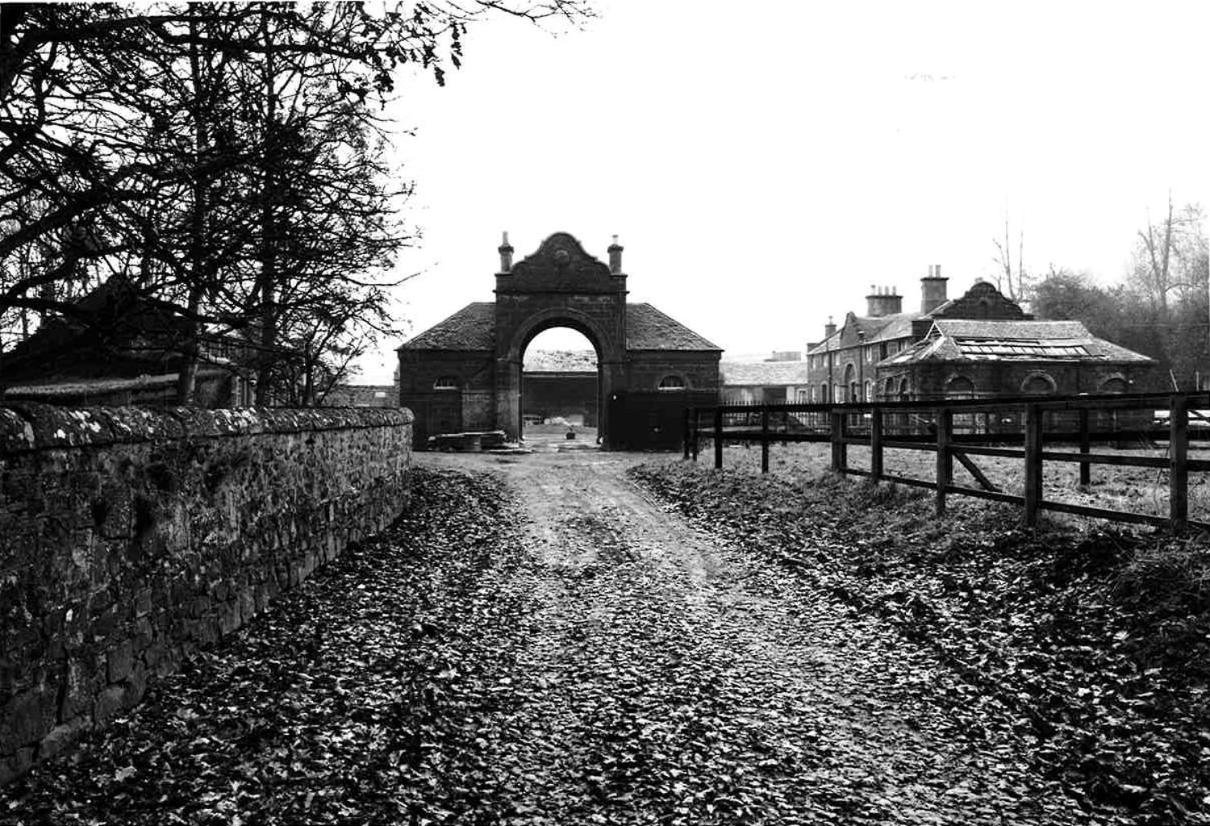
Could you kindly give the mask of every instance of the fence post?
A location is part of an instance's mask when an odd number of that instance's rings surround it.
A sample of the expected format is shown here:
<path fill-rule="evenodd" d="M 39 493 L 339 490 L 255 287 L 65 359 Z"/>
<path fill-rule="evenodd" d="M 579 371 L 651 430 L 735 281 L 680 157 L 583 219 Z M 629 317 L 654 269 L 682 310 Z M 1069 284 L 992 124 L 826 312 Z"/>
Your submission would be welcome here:
<path fill-rule="evenodd" d="M 845 418 L 843 413 L 833 409 L 830 413 L 830 429 L 832 453 L 832 471 L 842 472 L 847 466 L 846 446 L 843 440 L 845 428 L 844 424 Z"/>
<path fill-rule="evenodd" d="M 694 408 L 692 418 L 692 432 L 691 455 L 692 460 L 696 462 L 698 458 L 699 450 L 700 428 L 700 409 Z"/>
<path fill-rule="evenodd" d="M 690 426 L 691 408 L 687 406 L 684 409 L 682 415 L 683 460 L 688 460 L 690 456 Z"/>
<path fill-rule="evenodd" d="M 944 515 L 946 504 L 946 487 L 952 483 L 953 473 L 953 462 L 951 448 L 953 421 L 952 409 L 944 408 L 937 408 L 935 418 L 937 435 L 936 450 L 936 514 L 940 516 Z"/>
<path fill-rule="evenodd" d="M 1089 410 L 1081 407 L 1078 412 L 1079 420 L 1079 453 L 1084 454 L 1090 454 L 1090 447 Z M 1081 461 L 1079 467 L 1079 485 L 1083 487 L 1090 485 L 1090 476 L 1091 462 Z"/>
<path fill-rule="evenodd" d="M 769 452 L 770 448 L 769 437 L 769 412 L 767 407 L 762 407 L 761 430 L 761 470 L 762 474 L 768 473 L 769 463 Z"/>
<path fill-rule="evenodd" d="M 1036 525 L 1042 496 L 1042 462 L 1041 455 L 1043 443 L 1042 410 L 1035 404 L 1030 404 L 1026 406 L 1024 489 L 1025 525 L 1032 527 Z"/>
<path fill-rule="evenodd" d="M 872 409 L 870 440 L 871 450 L 871 473 L 875 481 L 881 481 L 883 474 L 883 449 L 882 445 L 883 433 L 883 412 L 881 408 L 877 407 Z"/>
<path fill-rule="evenodd" d="M 714 408 L 713 426 L 714 434 L 714 465 L 715 469 L 721 469 L 723 466 L 723 444 L 722 435 L 723 429 L 722 425 L 723 417 L 723 411 L 719 405 Z"/>
<path fill-rule="evenodd" d="M 1173 531 L 1183 530 L 1186 526 L 1188 514 L 1187 485 L 1188 476 L 1187 459 L 1188 435 L 1187 431 L 1188 409 L 1188 398 L 1184 396 L 1173 396 L 1170 405 L 1170 439 L 1169 443 L 1170 461 L 1170 526 Z"/>

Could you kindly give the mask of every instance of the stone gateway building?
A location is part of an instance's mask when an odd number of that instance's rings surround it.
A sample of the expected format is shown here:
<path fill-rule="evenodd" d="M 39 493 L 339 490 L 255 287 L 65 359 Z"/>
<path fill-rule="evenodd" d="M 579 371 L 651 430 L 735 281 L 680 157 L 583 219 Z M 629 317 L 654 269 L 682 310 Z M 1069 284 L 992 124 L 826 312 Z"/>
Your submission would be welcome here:
<path fill-rule="evenodd" d="M 570 233 L 557 233 L 546 239 L 535 253 L 514 265 L 506 233 L 500 252 L 500 271 L 496 274 L 495 302 L 474 302 L 399 347 L 400 404 L 413 410 L 416 446 L 424 446 L 433 434 L 502 429 L 511 440 L 523 437 L 523 357 L 532 338 L 549 328 L 562 327 L 582 332 L 596 350 L 598 366 L 597 420 L 603 446 L 614 449 L 672 447 L 679 443 L 681 414 L 686 404 L 709 405 L 718 401 L 720 348 L 649 304 L 627 303 L 627 277 L 621 266 L 622 247 L 615 242 L 608 248 L 609 264 L 590 256 Z"/>

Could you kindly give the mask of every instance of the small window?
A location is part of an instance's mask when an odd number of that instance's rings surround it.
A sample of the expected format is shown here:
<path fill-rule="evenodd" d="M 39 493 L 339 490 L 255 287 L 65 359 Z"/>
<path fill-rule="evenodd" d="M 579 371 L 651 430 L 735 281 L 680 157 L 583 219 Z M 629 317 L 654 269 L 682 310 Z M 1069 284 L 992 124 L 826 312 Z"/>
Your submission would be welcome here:
<path fill-rule="evenodd" d="M 957 399 L 972 399 L 975 395 L 975 388 L 973 383 L 969 378 L 962 376 L 953 376 L 947 383 L 945 389 L 945 394 L 946 398 Z"/>
<path fill-rule="evenodd" d="M 683 390 L 687 387 L 684 379 L 679 376 L 673 375 L 668 375 L 661 379 L 658 385 L 659 390 Z"/>
<path fill-rule="evenodd" d="M 1099 392 L 1106 394 L 1119 394 L 1126 393 L 1128 389 L 1128 385 L 1126 380 L 1119 376 L 1114 376 L 1105 380 L 1100 387 Z"/>
<path fill-rule="evenodd" d="M 386 398 L 387 394 L 385 391 L 374 391 L 374 398 L 378 399 L 382 399 Z"/>
<path fill-rule="evenodd" d="M 1056 385 L 1054 379 L 1045 373 L 1038 372 L 1030 374 L 1022 383 L 1021 389 L 1024 394 L 1031 395 L 1049 395 L 1054 393 L 1056 389 Z"/>
<path fill-rule="evenodd" d="M 433 386 L 435 390 L 457 390 L 458 386 L 457 379 L 452 376 L 443 376 L 436 379 Z"/>

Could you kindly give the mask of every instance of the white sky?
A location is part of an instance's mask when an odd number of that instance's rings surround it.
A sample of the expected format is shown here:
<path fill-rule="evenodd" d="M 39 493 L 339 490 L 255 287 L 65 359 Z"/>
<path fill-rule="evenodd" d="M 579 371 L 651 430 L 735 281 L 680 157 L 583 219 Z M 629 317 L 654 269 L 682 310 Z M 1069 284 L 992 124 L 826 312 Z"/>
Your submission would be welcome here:
<path fill-rule="evenodd" d="M 1018 230 L 1023 230 L 1026 268 L 1043 271 L 1053 262 L 1116 283 L 1125 273 L 1135 231 L 1163 208 L 1170 188 L 1176 203 L 1210 201 L 1210 115 L 1205 52 L 1210 3 L 1152 3 L 726 2 L 715 0 L 598 0 L 599 18 L 555 36 L 529 24 L 498 18 L 476 25 L 466 39 L 464 64 L 440 89 L 430 80 L 409 78 L 389 114 L 417 135 L 399 138 L 399 160 L 417 188 L 408 217 L 424 230 L 422 245 L 401 258 L 399 272 L 422 272 L 399 291 L 408 338 L 474 300 L 491 300 L 501 231 L 508 230 L 519 261 L 555 231 L 569 231 L 603 261 L 612 233 L 621 236 L 631 301 L 649 301 L 733 354 L 797 349 L 820 338 L 827 316 L 863 311 L 870 284 L 898 287 L 907 310 L 919 306 L 919 278 L 941 263 L 951 296 L 995 272 L 993 239 L 1010 219 L 1015 258 Z M 367 360 L 361 380 L 389 382 L 398 341 L 382 343 L 380 358 Z"/>

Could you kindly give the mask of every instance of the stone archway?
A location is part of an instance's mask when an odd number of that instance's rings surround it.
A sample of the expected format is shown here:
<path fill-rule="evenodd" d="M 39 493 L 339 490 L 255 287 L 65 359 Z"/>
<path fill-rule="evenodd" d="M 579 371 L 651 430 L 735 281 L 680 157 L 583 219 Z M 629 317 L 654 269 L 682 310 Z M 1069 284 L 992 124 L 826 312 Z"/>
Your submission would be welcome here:
<path fill-rule="evenodd" d="M 535 253 L 515 264 L 507 236 L 499 248 L 500 268 L 495 277 L 494 301 L 471 303 L 399 347 L 400 404 L 414 409 L 416 446 L 423 447 L 429 437 L 442 432 L 502 430 L 509 439 L 518 439 L 522 430 L 523 354 L 535 335 L 554 327 L 566 327 L 584 335 L 596 350 L 598 365 L 598 432 L 606 449 L 670 447 L 679 440 L 684 407 L 718 403 L 720 348 L 647 303 L 627 304 L 627 277 L 621 270 L 622 247 L 615 242 L 608 247 L 608 264 L 590 256 L 572 235 L 561 232 L 548 237 Z M 667 375 L 679 376 L 687 388 L 673 395 L 659 386 Z"/>
<path fill-rule="evenodd" d="M 614 243 L 609 249 L 609 266 L 587 254 L 577 240 L 568 233 L 554 233 L 533 254 L 517 264 L 511 264 L 512 247 L 506 244 L 501 247 L 501 272 L 497 275 L 495 340 L 496 344 L 495 385 L 496 422 L 509 438 L 518 438 L 522 430 L 522 359 L 529 342 L 542 331 L 555 327 L 567 327 L 583 334 L 597 351 L 599 383 L 599 433 L 604 444 L 609 444 L 610 424 L 607 399 L 626 386 L 626 277 L 620 270 L 621 247 Z"/>
<path fill-rule="evenodd" d="M 560 327 L 574 330 L 587 338 L 596 352 L 598 368 L 597 418 L 599 439 L 608 444 L 609 413 L 606 401 L 616 391 L 626 387 L 625 364 L 625 347 L 608 333 L 600 320 L 574 306 L 539 308 L 518 323 L 508 335 L 504 354 L 496 361 L 497 409 L 497 425 L 513 438 L 522 434 L 523 368 L 524 354 L 531 341 L 546 330 Z M 502 342 L 505 337 L 498 329 L 498 335 Z"/>

